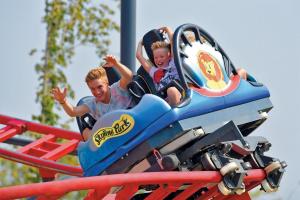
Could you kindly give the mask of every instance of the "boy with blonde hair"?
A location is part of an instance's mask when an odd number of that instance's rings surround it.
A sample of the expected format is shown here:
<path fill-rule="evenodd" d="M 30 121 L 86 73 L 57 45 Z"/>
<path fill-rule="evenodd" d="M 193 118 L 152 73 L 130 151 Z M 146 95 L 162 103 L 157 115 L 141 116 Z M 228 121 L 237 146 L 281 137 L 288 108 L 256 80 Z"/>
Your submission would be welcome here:
<path fill-rule="evenodd" d="M 113 55 L 108 55 L 103 59 L 107 62 L 103 66 L 90 70 L 86 76 L 85 80 L 93 96 L 94 97 L 84 102 L 82 105 L 76 106 L 71 105 L 66 99 L 67 89 L 61 90 L 57 87 L 53 88 L 51 91 L 53 98 L 60 103 L 64 110 L 70 117 L 74 117 L 81 116 L 89 112 L 97 120 L 106 113 L 110 112 L 117 109 L 123 109 L 132 106 L 132 101 L 130 96 L 127 91 L 127 87 L 128 83 L 132 80 L 132 72 L 125 66 L 118 61 Z M 105 69 L 102 67 L 113 67 L 119 71 L 121 75 L 121 79 L 117 82 L 109 86 L 109 84 Z M 91 133 L 90 129 L 85 129 L 83 132 L 83 137 L 85 140 L 88 139 Z"/>
<path fill-rule="evenodd" d="M 171 44 L 169 44 L 163 41 L 159 41 L 152 44 L 151 48 L 153 52 L 154 62 L 156 67 L 148 62 L 148 60 L 143 57 L 142 48 L 142 41 L 139 42 L 136 53 L 136 57 L 144 68 L 152 78 L 155 85 L 157 91 L 160 91 L 162 89 L 166 89 L 166 99 L 168 103 L 172 106 L 178 105 L 180 101 L 182 96 L 180 92 L 176 87 L 172 86 L 166 88 L 166 86 L 174 80 L 179 80 L 179 76 L 174 62 L 172 48 L 172 40 L 173 34 L 172 30 L 168 27 L 163 27 L 159 30 L 165 31 L 168 35 Z"/>

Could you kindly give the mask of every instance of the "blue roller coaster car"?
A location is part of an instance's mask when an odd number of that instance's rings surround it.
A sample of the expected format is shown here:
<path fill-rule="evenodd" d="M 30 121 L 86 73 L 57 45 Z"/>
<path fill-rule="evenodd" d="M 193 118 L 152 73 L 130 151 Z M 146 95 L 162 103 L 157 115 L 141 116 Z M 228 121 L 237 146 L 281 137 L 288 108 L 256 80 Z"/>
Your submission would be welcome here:
<path fill-rule="evenodd" d="M 88 141 L 81 142 L 78 148 L 78 154 L 85 176 L 134 172 L 168 171 L 219 170 L 224 177 L 219 189 L 225 194 L 233 191 L 237 193 L 243 191 L 245 187 L 242 181 L 248 169 L 266 169 L 267 177 L 262 186 L 267 191 L 273 191 L 278 188 L 286 163 L 263 154 L 272 146 L 264 137 L 248 135 L 267 119 L 268 112 L 272 109 L 272 104 L 269 98 L 270 94 L 267 88 L 250 76 L 245 80 L 240 78 L 233 64 L 221 47 L 206 31 L 196 25 L 190 24 L 184 24 L 177 28 L 173 37 L 173 54 L 180 80 L 171 83 L 180 89 L 183 97 L 181 103 L 175 107 L 171 107 L 160 95 L 160 91 L 156 91 L 152 80 L 142 67 L 138 69 L 137 74 L 127 88 L 136 102 L 136 106 L 128 109 L 117 110 L 105 115 L 94 124 L 85 116 L 77 119 L 80 130 L 84 129 L 84 124 L 92 123 L 92 135 Z M 157 30 L 152 30 L 145 34 L 143 41 L 148 58 L 153 62 L 153 57 L 150 47 L 153 42 L 168 39 Z M 78 103 L 81 104 L 88 96 Z"/>

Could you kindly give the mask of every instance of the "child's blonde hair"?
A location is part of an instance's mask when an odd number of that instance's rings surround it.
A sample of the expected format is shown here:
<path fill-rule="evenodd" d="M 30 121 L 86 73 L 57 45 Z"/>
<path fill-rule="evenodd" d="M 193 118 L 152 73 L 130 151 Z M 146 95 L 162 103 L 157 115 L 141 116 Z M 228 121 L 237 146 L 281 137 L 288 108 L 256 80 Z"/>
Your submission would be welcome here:
<path fill-rule="evenodd" d="M 162 41 L 156 41 L 158 42 L 154 42 L 151 46 L 152 51 L 153 51 L 160 48 L 164 48 L 170 51 L 170 44 L 166 42 Z"/>
<path fill-rule="evenodd" d="M 88 83 L 88 82 L 93 80 L 100 79 L 105 82 L 108 83 L 108 80 L 106 72 L 104 68 L 102 67 L 98 67 L 96 68 L 95 68 L 89 71 L 85 78 L 85 82 Z"/>

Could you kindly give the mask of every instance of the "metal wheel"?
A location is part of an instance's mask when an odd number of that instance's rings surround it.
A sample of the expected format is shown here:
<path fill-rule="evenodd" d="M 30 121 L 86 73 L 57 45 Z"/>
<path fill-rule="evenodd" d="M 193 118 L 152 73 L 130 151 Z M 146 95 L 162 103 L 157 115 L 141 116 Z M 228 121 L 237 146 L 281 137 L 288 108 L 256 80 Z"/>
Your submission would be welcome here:
<path fill-rule="evenodd" d="M 202 165 L 204 168 L 204 170 L 212 171 L 216 170 L 216 168 L 212 160 L 211 159 L 210 155 L 209 153 L 205 153 L 205 154 L 201 156 L 201 161 Z"/>
<path fill-rule="evenodd" d="M 261 185 L 264 191 L 269 193 L 270 192 L 275 192 L 279 189 L 277 187 L 275 188 L 270 185 L 266 179 L 264 180 L 263 180 Z"/>
<path fill-rule="evenodd" d="M 220 192 L 224 195 L 228 195 L 233 194 L 233 191 L 226 187 L 226 186 L 222 180 L 219 184 L 218 182 L 218 188 Z"/>
<path fill-rule="evenodd" d="M 220 169 L 220 174 L 221 172 L 222 176 L 224 176 L 228 173 L 233 171 L 237 171 L 235 170 L 239 169 L 239 167 L 237 163 L 235 162 L 231 162 L 227 164 Z"/>
<path fill-rule="evenodd" d="M 280 169 L 281 167 L 281 165 L 279 161 L 274 161 L 276 162 L 273 162 L 266 167 L 264 169 L 267 174 L 268 174 L 273 171 L 277 169 Z"/>
<path fill-rule="evenodd" d="M 241 195 L 242 194 L 246 191 L 245 186 L 243 183 L 243 188 L 239 188 L 235 190 L 235 192 L 237 195 Z"/>

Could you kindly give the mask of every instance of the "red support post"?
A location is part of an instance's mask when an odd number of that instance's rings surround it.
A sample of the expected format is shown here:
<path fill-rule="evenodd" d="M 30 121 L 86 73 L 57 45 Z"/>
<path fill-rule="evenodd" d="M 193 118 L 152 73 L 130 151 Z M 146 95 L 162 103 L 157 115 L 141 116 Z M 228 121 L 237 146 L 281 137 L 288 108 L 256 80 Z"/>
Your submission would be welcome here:
<path fill-rule="evenodd" d="M 60 163 L 53 162 L 72 152 L 76 150 L 77 146 L 81 139 L 81 137 L 79 133 L 57 128 L 36 123 L 18 119 L 2 115 L 0 115 L 0 124 L 6 125 L 4 128 L 0 129 L 0 142 L 4 142 L 6 140 L 11 138 L 17 134 L 20 134 L 26 131 L 30 131 L 42 134 L 45 136 L 20 148 L 16 151 L 0 148 L 0 157 L 6 158 L 6 159 L 36 167 L 40 169 L 41 175 L 45 180 L 52 180 L 57 172 L 72 175 L 78 176 L 82 176 L 82 169 L 78 167 L 71 166 Z M 55 142 L 59 138 L 67 140 L 62 143 Z"/>

